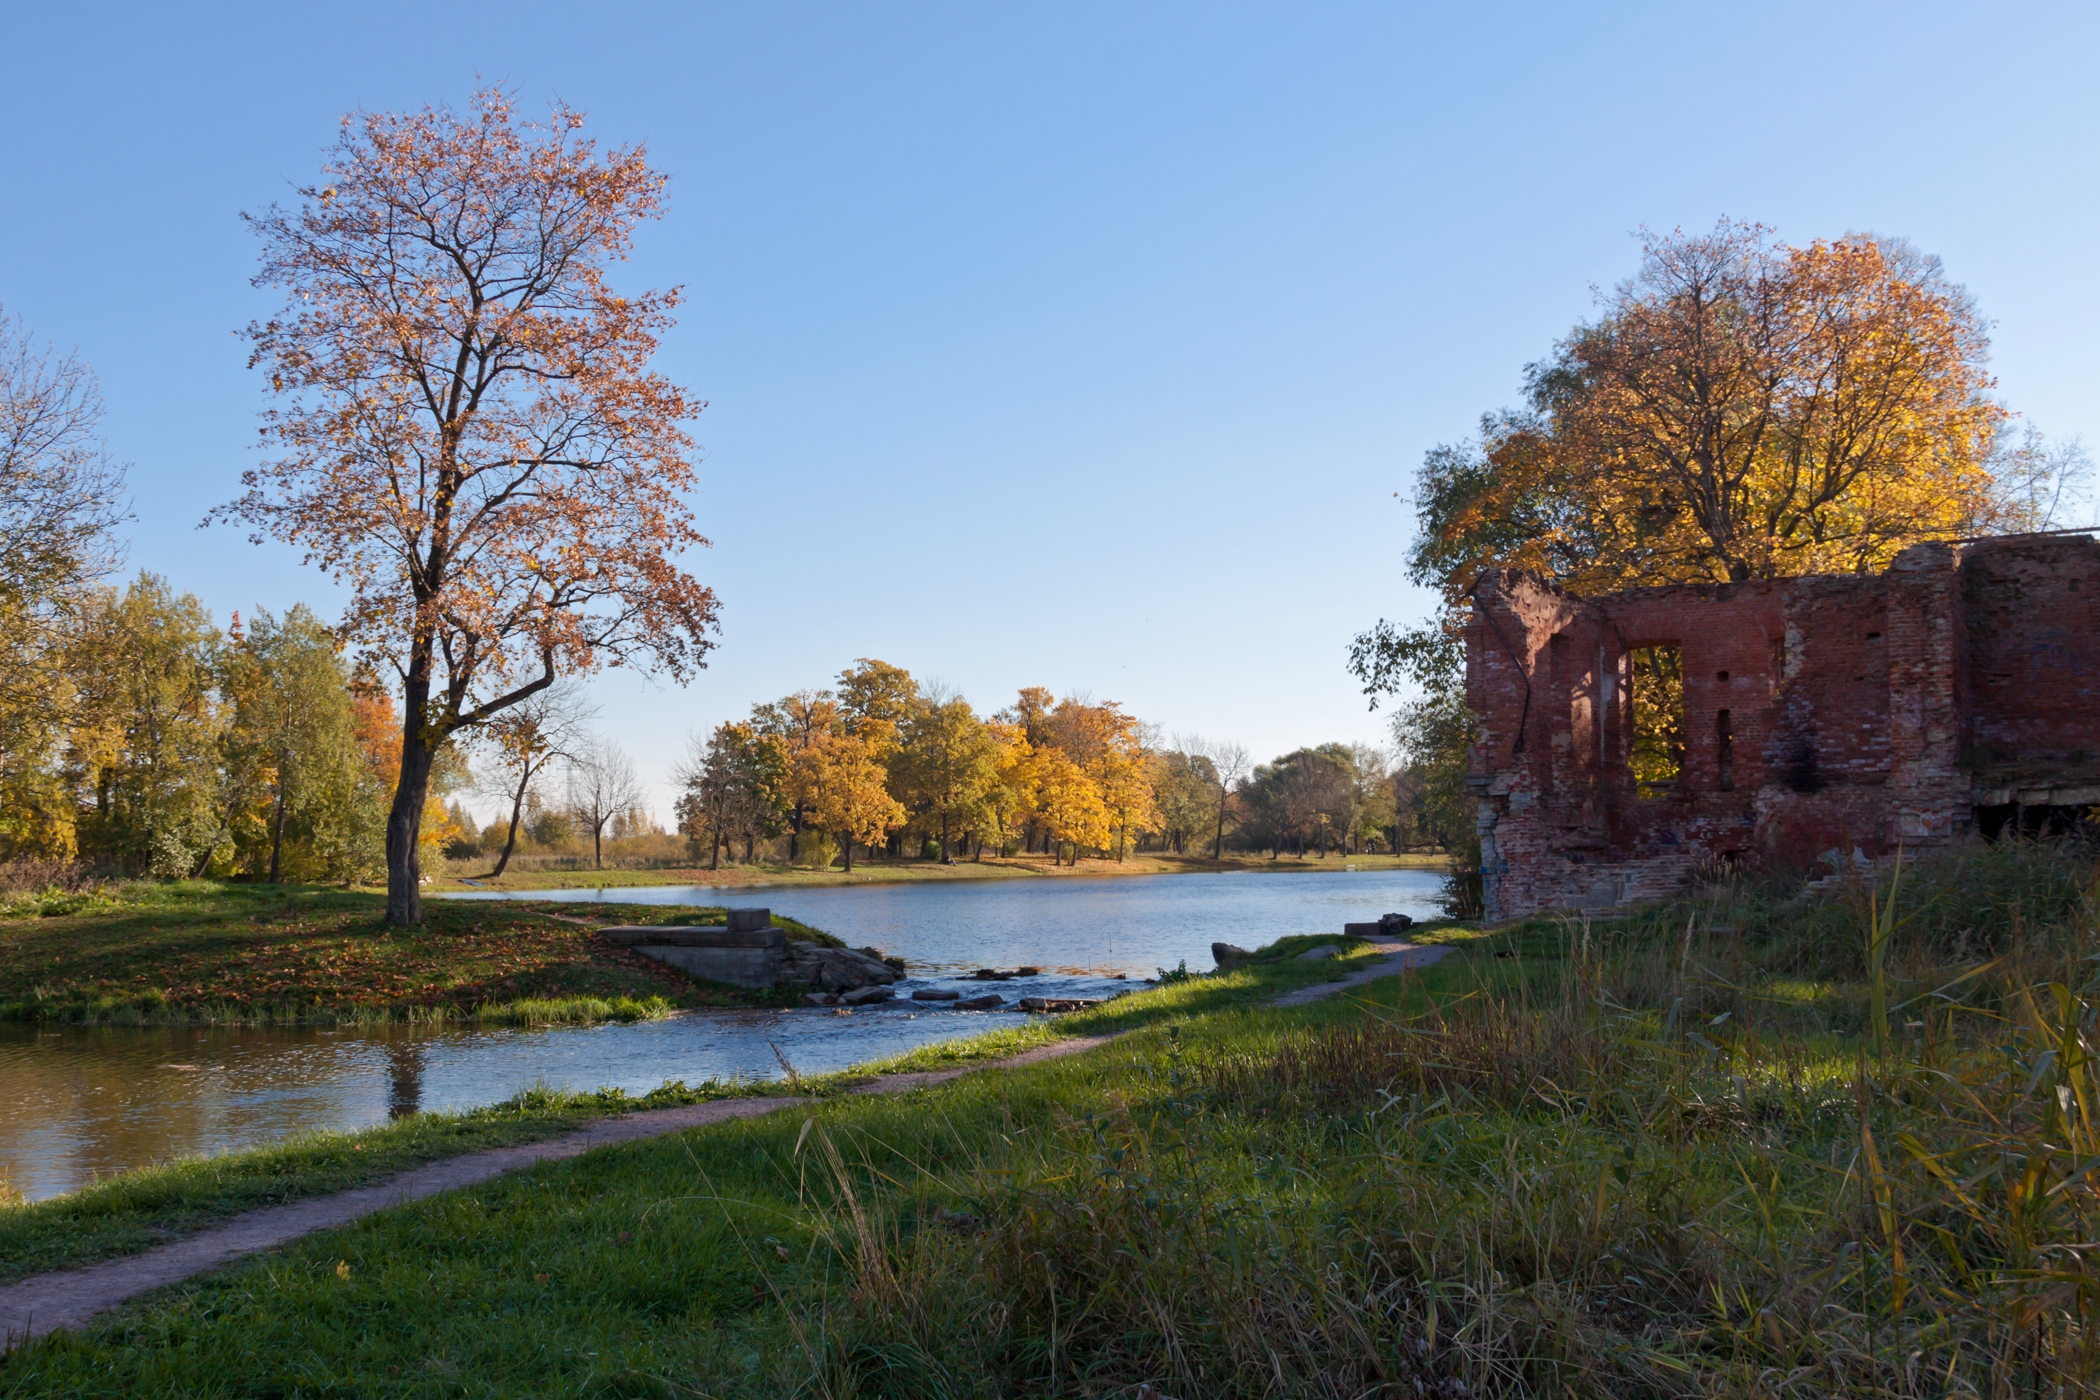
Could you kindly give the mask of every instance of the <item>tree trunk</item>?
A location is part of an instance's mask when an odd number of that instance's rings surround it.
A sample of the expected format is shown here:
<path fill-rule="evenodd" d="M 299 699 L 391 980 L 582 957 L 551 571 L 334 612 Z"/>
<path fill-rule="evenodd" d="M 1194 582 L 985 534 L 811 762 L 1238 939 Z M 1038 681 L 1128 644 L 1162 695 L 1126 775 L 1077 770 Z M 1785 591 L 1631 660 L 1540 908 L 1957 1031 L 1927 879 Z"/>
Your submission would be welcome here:
<path fill-rule="evenodd" d="M 274 885 L 280 882 L 280 861 L 286 805 L 286 801 L 281 762 L 278 770 L 272 847 L 267 882 Z"/>
<path fill-rule="evenodd" d="M 521 821 L 522 802 L 530 782 L 532 768 L 529 762 L 521 772 L 521 780 L 514 795 L 513 810 L 510 818 L 505 844 L 497 862 L 488 878 L 501 878 L 514 851 L 517 832 Z"/>
<path fill-rule="evenodd" d="M 602 820 L 594 823 L 593 831 L 594 839 L 594 869 L 602 869 L 602 833 L 605 825 Z"/>
<path fill-rule="evenodd" d="M 422 923 L 419 844 L 421 824 L 434 757 L 425 726 L 429 686 L 427 676 L 416 675 L 423 667 L 412 667 L 406 698 L 400 774 L 387 822 L 385 843 L 388 868 L 387 925 L 402 928 L 418 927 Z"/>
<path fill-rule="evenodd" d="M 842 842 L 844 854 L 844 872 L 849 875 L 852 870 L 853 848 L 854 843 L 852 835 L 848 834 L 842 837 Z"/>
<path fill-rule="evenodd" d="M 1213 857 L 1214 862 L 1221 860 L 1223 826 L 1225 821 L 1227 796 L 1225 791 L 1221 786 L 1221 791 L 1214 842 Z"/>
<path fill-rule="evenodd" d="M 709 867 L 711 871 L 719 870 L 719 861 L 722 842 L 720 830 L 717 826 L 712 828 L 711 835 L 711 855 Z"/>

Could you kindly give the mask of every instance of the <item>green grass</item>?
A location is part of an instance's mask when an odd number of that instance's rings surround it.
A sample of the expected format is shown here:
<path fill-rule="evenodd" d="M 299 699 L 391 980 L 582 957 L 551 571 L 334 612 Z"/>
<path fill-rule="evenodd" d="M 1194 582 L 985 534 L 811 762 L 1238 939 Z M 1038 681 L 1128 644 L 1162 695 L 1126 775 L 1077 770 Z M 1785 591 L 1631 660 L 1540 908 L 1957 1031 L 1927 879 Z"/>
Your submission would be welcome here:
<path fill-rule="evenodd" d="M 721 909 L 592 903 L 587 908 L 551 901 L 425 901 L 425 926 L 414 930 L 387 929 L 380 895 L 315 888 L 201 881 L 170 884 L 136 883 L 87 894 L 60 894 L 13 901 L 0 919 L 0 1019 L 121 1025 L 482 1021 L 505 1025 L 654 1017 L 681 1007 L 787 1004 L 792 992 L 756 993 L 701 981 L 594 937 L 590 924 L 720 922 Z M 838 945 L 830 934 L 781 918 L 791 937 Z"/>
<path fill-rule="evenodd" d="M 1491 933 L 1427 930 L 1455 946 L 1443 965 L 1304 1008 L 1275 1010 L 1257 999 L 1336 969 L 1281 959 L 1178 982 L 1015 1037 L 1120 1029 L 1130 1033 L 1089 1054 L 887 1100 L 828 1091 L 808 1108 L 601 1152 L 398 1209 L 164 1294 L 78 1336 L 48 1339 L 0 1364 L 0 1394 L 953 1396 L 1294 1396 L 2056 1395 L 2090 1393 L 2097 1375 L 2100 1124 L 2093 860 L 2072 849 L 2006 846 L 1939 859 L 1904 880 L 1886 958 L 1870 958 L 1865 898 L 1801 902 L 1786 888 L 1729 884 L 1608 925 L 1543 919 Z"/>

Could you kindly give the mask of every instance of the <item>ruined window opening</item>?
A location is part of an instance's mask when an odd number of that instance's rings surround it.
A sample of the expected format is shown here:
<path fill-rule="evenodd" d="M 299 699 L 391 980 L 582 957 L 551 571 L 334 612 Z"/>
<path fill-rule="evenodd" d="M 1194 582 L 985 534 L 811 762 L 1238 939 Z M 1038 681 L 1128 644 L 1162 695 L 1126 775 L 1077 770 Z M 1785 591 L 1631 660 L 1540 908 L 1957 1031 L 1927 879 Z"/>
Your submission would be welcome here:
<path fill-rule="evenodd" d="M 1870 641 L 1880 639 L 1882 635 L 1880 631 L 1870 631 L 1865 636 L 1865 640 Z"/>
<path fill-rule="evenodd" d="M 1730 672 L 1726 670 L 1717 671 L 1716 677 L 1718 683 L 1727 683 L 1730 679 Z"/>
<path fill-rule="evenodd" d="M 1724 791 L 1732 791 L 1734 786 L 1732 722 L 1730 709 L 1722 708 L 1716 712 L 1716 750 L 1719 788 Z"/>
<path fill-rule="evenodd" d="M 1667 644 L 1636 649 L 1630 653 L 1631 673 L 1630 695 L 1633 724 L 1629 761 L 1639 797 L 1660 797 L 1673 789 L 1681 776 L 1684 759 L 1684 692 L 1681 648 Z"/>

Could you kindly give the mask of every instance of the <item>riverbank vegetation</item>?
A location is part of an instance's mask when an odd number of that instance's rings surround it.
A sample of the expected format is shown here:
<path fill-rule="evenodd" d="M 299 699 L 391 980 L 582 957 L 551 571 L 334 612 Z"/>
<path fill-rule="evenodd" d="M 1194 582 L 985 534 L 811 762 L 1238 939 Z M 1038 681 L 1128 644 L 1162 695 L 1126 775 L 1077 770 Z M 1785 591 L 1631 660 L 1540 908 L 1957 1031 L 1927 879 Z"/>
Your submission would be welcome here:
<path fill-rule="evenodd" d="M 174 1393 L 207 1371 L 231 1388 L 448 1390 L 468 1376 L 484 1394 L 694 1393 L 724 1396 L 1157 1395 L 1993 1396 L 2084 1393 L 2100 1375 L 2093 1323 L 2096 1137 L 2094 858 L 2077 847 L 2013 844 L 1960 850 L 1831 893 L 1735 878 L 1611 923 L 1539 919 L 1486 935 L 1459 932 L 1443 965 L 1291 1011 L 1202 1002 L 1203 977 L 1106 1007 L 1132 1034 L 1082 1057 L 956 1083 L 901 1102 L 818 1094 L 807 1109 L 607 1151 L 399 1209 L 171 1292 L 83 1335 L 28 1347 L 0 1368 L 8 1394 Z"/>
<path fill-rule="evenodd" d="M 596 904 L 586 907 L 433 900 L 423 927 L 408 931 L 383 926 L 383 903 L 375 893 L 206 881 L 136 881 L 0 904 L 0 984 L 0 1019 L 123 1025 L 476 1021 L 489 1024 L 547 1024 L 650 1018 L 681 1007 L 777 1004 L 787 996 L 704 983 L 594 936 L 591 924 L 723 921 L 723 910 L 689 906 Z M 832 936 L 782 917 L 791 937 L 837 945 Z"/>

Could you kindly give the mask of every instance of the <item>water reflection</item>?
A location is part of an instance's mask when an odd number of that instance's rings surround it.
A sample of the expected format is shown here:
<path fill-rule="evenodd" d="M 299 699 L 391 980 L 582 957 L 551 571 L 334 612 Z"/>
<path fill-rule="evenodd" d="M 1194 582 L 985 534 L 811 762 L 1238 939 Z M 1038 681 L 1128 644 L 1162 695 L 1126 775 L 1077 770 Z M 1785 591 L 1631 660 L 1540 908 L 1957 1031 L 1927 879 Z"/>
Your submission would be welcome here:
<path fill-rule="evenodd" d="M 412 1116 L 421 1110 L 423 1059 L 420 1045 L 412 1041 L 403 1041 L 387 1045 L 389 1080 L 388 1113 L 390 1118 L 395 1119 Z"/>

